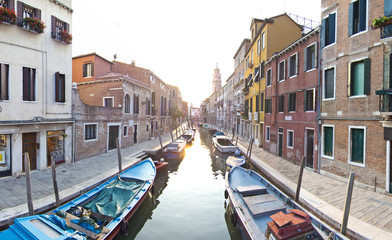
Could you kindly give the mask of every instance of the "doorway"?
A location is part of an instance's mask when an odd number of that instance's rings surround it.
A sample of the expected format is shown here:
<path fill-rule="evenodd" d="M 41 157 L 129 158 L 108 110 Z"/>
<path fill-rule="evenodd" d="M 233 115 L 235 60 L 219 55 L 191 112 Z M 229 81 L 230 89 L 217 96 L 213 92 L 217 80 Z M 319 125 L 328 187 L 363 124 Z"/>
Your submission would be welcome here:
<path fill-rule="evenodd" d="M 35 132 L 31 132 L 33 133 L 23 133 L 22 136 L 22 143 L 23 141 L 22 152 L 23 155 L 22 160 L 22 169 L 23 173 L 25 170 L 24 157 L 24 153 L 26 153 L 27 152 L 29 154 L 30 170 L 34 170 L 37 169 L 37 165 L 36 158 L 38 145 L 37 144 L 37 140 L 36 142 L 37 137 Z"/>
<path fill-rule="evenodd" d="M 137 143 L 137 125 L 134 125 L 134 144 Z"/>
<path fill-rule="evenodd" d="M 283 128 L 279 128 L 278 131 L 278 156 L 282 157 L 283 147 Z"/>
<path fill-rule="evenodd" d="M 109 151 L 117 148 L 116 145 L 116 140 L 119 136 L 119 126 L 109 126 L 108 147 L 108 149 Z"/>
<path fill-rule="evenodd" d="M 313 168 L 314 154 L 314 130 L 305 129 L 305 149 L 306 163 L 306 167 Z"/>

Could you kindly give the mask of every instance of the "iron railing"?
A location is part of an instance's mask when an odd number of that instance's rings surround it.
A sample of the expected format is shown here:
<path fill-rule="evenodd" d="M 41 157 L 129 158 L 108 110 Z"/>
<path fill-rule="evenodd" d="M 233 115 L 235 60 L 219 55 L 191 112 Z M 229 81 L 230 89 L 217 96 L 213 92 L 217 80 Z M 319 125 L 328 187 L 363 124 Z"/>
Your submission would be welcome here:
<path fill-rule="evenodd" d="M 392 89 L 383 89 L 375 92 L 377 96 L 378 94 L 379 96 L 379 112 L 392 112 Z"/>

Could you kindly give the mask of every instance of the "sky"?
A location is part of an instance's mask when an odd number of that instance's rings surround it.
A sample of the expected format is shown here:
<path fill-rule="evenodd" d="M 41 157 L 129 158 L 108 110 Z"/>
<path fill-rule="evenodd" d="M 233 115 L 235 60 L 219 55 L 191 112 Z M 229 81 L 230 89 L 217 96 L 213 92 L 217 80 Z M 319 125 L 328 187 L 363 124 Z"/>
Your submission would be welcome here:
<path fill-rule="evenodd" d="M 234 61 L 233 57 L 244 38 L 250 38 L 250 25 L 253 18 L 263 19 L 284 13 L 290 13 L 320 22 L 321 0 L 197 0 L 105 0 L 77 0 L 72 2 L 73 13 L 72 32 L 73 38 L 72 51 L 75 56 L 94 52 L 112 62 L 114 54 L 117 54 L 117 60 L 122 62 L 129 63 L 134 59 L 137 66 L 150 69 L 165 82 L 179 87 L 184 100 L 196 107 L 212 93 L 212 78 L 216 63 L 221 71 L 222 86 L 234 71 Z"/>

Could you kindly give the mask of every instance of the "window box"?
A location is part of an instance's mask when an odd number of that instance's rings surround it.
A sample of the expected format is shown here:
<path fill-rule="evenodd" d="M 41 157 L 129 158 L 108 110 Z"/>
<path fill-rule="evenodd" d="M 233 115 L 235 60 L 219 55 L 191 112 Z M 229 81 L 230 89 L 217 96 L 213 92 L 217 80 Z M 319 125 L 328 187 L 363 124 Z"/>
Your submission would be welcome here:
<path fill-rule="evenodd" d="M 18 26 L 22 27 L 34 32 L 38 33 L 42 33 L 44 32 L 44 28 L 46 28 L 46 27 L 42 21 L 36 18 L 32 17 L 24 17 L 22 21 L 18 23 Z"/>
<path fill-rule="evenodd" d="M 68 33 L 70 32 L 64 31 L 60 31 L 59 36 L 60 34 L 61 40 L 61 41 L 67 44 L 71 44 L 72 42 L 72 34 Z"/>
<path fill-rule="evenodd" d="M 17 18 L 14 10 L 5 8 L 4 7 L 0 7 L 0 23 L 5 23 L 12 24 L 16 23 L 16 20 Z"/>

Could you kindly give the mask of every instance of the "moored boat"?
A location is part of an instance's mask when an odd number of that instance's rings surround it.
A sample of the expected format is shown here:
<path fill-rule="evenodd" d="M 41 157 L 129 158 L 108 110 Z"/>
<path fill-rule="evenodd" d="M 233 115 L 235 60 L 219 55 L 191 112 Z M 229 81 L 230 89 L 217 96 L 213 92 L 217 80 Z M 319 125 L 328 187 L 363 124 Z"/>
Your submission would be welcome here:
<path fill-rule="evenodd" d="M 215 148 L 219 151 L 223 153 L 233 153 L 235 152 L 237 148 L 229 138 L 225 136 L 221 136 L 220 135 L 213 137 L 213 143 Z"/>
<path fill-rule="evenodd" d="M 163 153 L 163 157 L 166 159 L 183 159 L 185 155 L 186 140 L 182 138 L 178 138 L 178 139 L 168 144 L 166 148 L 164 149 Z"/>
<path fill-rule="evenodd" d="M 46 214 L 24 217 L 15 219 L 13 224 L 6 230 L 0 233 L 0 239 L 78 239 L 82 240 L 89 239 L 113 239 L 121 229 L 125 230 L 127 222 L 138 208 L 147 195 L 153 184 L 156 173 L 155 165 L 151 159 L 147 159 L 134 165 L 97 187 L 75 199 Z"/>
<path fill-rule="evenodd" d="M 195 131 L 191 129 L 189 129 L 182 135 L 182 139 L 183 138 L 186 140 L 187 144 L 191 144 L 194 141 Z"/>
<path fill-rule="evenodd" d="M 218 131 L 214 133 L 213 136 L 213 137 L 220 136 L 225 136 L 225 133 L 220 131 Z"/>
<path fill-rule="evenodd" d="M 246 163 L 246 159 L 245 156 L 229 156 L 226 161 L 226 165 L 231 168 L 237 166 L 242 166 Z"/>
<path fill-rule="evenodd" d="M 327 236 L 333 237 L 330 239 L 349 239 L 337 232 L 310 213 L 308 212 L 265 179 L 252 170 L 241 168 L 243 167 L 233 167 L 228 173 L 226 180 L 225 198 L 229 198 L 229 207 L 232 213 L 231 218 L 231 222 L 238 227 L 244 239 L 323 239 Z"/>
<path fill-rule="evenodd" d="M 161 161 L 154 161 L 154 162 L 156 169 L 157 173 L 159 173 L 161 171 L 165 168 L 167 168 L 168 164 L 167 162 Z"/>

